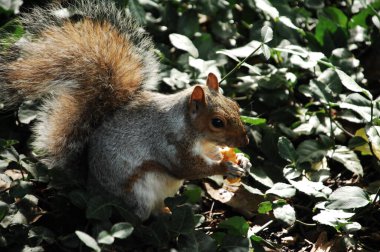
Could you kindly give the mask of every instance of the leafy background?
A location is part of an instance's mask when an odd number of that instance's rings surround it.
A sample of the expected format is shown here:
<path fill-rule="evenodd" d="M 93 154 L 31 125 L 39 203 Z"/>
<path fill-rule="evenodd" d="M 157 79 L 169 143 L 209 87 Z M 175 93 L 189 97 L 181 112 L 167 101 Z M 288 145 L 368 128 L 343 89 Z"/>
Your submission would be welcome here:
<path fill-rule="evenodd" d="M 380 147 L 379 56 L 380 2 L 365 0 L 328 1 L 316 0 L 283 0 L 203 1 L 117 0 L 118 6 L 131 12 L 153 37 L 161 63 L 160 92 L 170 93 L 204 81 L 209 71 L 226 80 L 221 83 L 225 94 L 239 102 L 242 108 L 243 120 L 249 125 L 251 142 L 243 151 L 249 156 L 253 165 L 249 175 L 236 184 L 229 184 L 219 178 L 188 182 L 176 197 L 167 199 L 166 203 L 172 211 L 172 215 L 162 215 L 142 223 L 116 202 L 106 202 L 101 197 L 90 197 L 82 186 L 66 187 L 71 180 L 53 170 L 48 170 L 38 162 L 38 156 L 30 147 L 30 128 L 33 124 L 38 104 L 26 102 L 16 111 L 1 111 L 0 119 L 0 251 L 83 251 L 168 250 L 172 248 L 181 251 L 269 251 L 380 251 L 379 171 Z M 0 0 L 0 32 L 1 50 L 9 49 L 9 42 L 22 37 L 24 30 L 17 21 L 17 14 L 35 5 L 44 5 L 49 1 Z"/>

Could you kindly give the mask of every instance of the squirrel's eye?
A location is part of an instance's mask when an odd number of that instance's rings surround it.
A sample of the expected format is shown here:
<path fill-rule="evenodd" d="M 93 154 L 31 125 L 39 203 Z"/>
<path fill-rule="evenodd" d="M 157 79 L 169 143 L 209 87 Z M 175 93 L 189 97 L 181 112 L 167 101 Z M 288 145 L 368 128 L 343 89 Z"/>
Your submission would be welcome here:
<path fill-rule="evenodd" d="M 213 127 L 218 128 L 223 128 L 224 126 L 224 122 L 219 118 L 213 118 L 211 121 L 211 122 L 213 126 Z"/>

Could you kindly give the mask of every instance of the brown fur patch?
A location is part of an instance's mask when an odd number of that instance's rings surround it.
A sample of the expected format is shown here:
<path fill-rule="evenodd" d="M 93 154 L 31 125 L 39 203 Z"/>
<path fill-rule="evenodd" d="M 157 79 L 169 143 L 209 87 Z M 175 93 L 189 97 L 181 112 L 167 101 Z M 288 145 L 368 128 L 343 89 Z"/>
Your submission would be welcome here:
<path fill-rule="evenodd" d="M 96 22 L 90 19 L 85 19 L 77 23 L 67 22 L 61 27 L 53 27 L 44 31 L 39 39 L 25 46 L 22 58 L 9 64 L 6 78 L 12 83 L 12 87 L 26 97 L 33 97 L 39 94 L 54 92 L 58 98 L 53 103 L 56 107 L 49 108 L 48 114 L 49 128 L 48 132 L 49 146 L 46 146 L 48 152 L 54 155 L 63 154 L 65 148 L 75 150 L 75 142 L 83 142 L 93 128 L 97 126 L 104 116 L 127 103 L 136 90 L 140 89 L 142 78 L 142 59 L 137 55 L 133 46 L 128 39 L 109 23 L 105 21 L 101 22 Z"/>

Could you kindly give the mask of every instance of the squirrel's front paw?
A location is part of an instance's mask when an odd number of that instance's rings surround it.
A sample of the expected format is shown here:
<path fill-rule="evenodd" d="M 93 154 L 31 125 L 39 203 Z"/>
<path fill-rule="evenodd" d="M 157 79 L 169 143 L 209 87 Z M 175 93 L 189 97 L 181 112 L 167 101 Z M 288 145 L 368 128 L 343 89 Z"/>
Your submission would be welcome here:
<path fill-rule="evenodd" d="M 245 176 L 246 172 L 246 170 L 238 165 L 230 161 L 225 162 L 225 163 L 227 167 L 227 172 L 226 174 L 228 178 L 239 178 Z"/>
<path fill-rule="evenodd" d="M 252 166 L 252 165 L 249 159 L 245 157 L 243 153 L 237 153 L 236 156 L 238 163 L 239 166 L 246 171 L 249 171 Z"/>

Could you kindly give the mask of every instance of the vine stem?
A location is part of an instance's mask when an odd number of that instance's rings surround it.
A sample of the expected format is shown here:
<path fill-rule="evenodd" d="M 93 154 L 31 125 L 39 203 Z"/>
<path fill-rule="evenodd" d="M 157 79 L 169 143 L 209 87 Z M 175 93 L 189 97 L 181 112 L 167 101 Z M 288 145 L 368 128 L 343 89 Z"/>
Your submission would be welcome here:
<path fill-rule="evenodd" d="M 219 84 L 220 84 L 225 80 L 233 73 L 241 67 L 248 59 L 249 58 L 254 54 L 260 49 L 262 45 L 261 45 L 254 50 L 245 58 L 241 61 L 230 71 L 220 80 Z"/>

